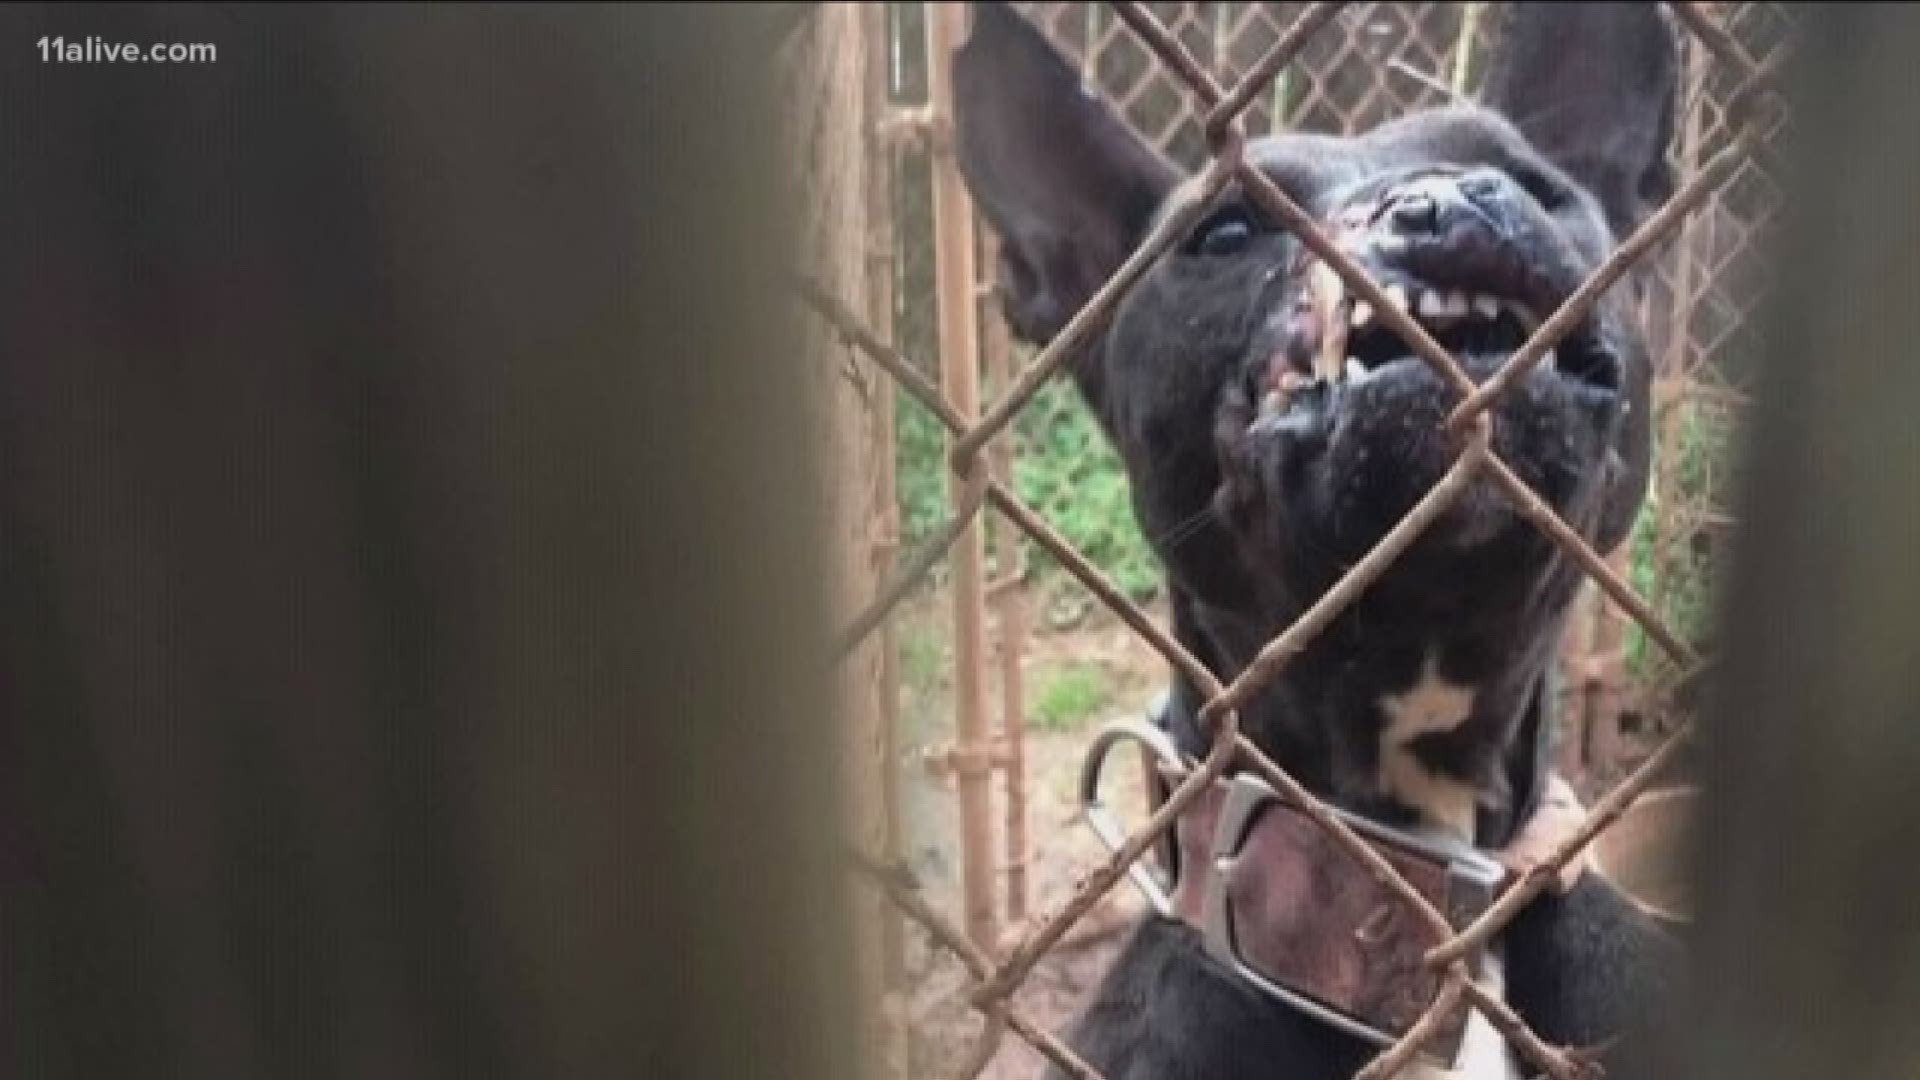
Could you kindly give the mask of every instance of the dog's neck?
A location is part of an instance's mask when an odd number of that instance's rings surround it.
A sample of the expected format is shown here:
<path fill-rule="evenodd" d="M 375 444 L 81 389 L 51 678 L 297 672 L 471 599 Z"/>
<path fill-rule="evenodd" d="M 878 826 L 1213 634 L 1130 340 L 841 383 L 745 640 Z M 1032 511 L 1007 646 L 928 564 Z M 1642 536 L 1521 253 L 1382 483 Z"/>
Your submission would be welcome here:
<path fill-rule="evenodd" d="M 1424 825 L 1483 846 L 1501 845 L 1528 811 L 1545 773 L 1551 697 L 1548 681 L 1559 637 L 1559 619 L 1529 635 L 1505 630 L 1497 619 L 1424 625 L 1418 620 L 1385 620 L 1362 604 L 1299 654 L 1272 686 L 1241 711 L 1241 728 L 1250 739 L 1317 794 L 1392 825 Z M 1277 630 L 1264 620 L 1252 620 L 1175 595 L 1175 634 L 1224 680 L 1240 673 Z M 1202 697 L 1195 687 L 1181 684 L 1175 694 L 1175 732 L 1193 750 L 1205 749 L 1195 717 Z"/>

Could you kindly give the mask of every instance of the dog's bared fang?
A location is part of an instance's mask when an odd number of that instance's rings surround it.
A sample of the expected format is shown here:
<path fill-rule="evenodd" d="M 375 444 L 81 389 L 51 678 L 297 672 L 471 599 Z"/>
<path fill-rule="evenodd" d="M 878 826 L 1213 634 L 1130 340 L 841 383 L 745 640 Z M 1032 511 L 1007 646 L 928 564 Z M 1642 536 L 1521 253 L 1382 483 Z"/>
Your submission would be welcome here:
<path fill-rule="evenodd" d="M 1291 236 L 1234 191 L 1125 297 L 1102 333 L 1072 363 L 1077 382 L 1128 466 L 1138 520 L 1164 562 L 1179 639 L 1227 680 L 1386 533 L 1444 473 L 1458 447 L 1439 427 L 1458 396 Z M 1254 140 L 1247 157 L 1330 231 L 1480 381 L 1500 365 L 1672 188 L 1666 158 L 1676 81 L 1674 33 L 1655 4 L 1513 4 L 1480 104 L 1414 114 L 1356 136 L 1292 133 Z M 1581 571 L 1482 480 L 1241 714 L 1243 729 L 1287 770 L 1342 807 L 1388 824 L 1445 830 L 1486 850 L 1505 847 L 1546 785 L 1545 677 Z M 973 33 L 955 63 L 957 148 L 973 195 L 1001 237 L 1004 312 L 1016 334 L 1039 345 L 1057 333 L 1151 228 L 1182 176 L 1102 105 L 1036 31 L 1003 5 L 977 5 Z M 1074 1044 L 1110 1078 L 1347 1077 L 1377 1049 L 1263 996 L 1206 957 L 1189 925 L 1155 918 L 1140 927 L 1075 1027 Z M 1648 472 L 1649 358 L 1634 321 L 1631 277 L 1495 408 L 1493 449 L 1566 520 L 1603 551 L 1623 540 L 1643 498 Z M 1493 946 L 1509 1001 L 1550 1042 L 1614 1047 L 1607 1062 L 1626 1069 L 1635 1022 L 1660 1001 L 1674 962 L 1662 932 L 1591 874 L 1570 892 L 1537 900 Z M 1463 1075 L 1504 1076 L 1517 1067 L 1501 1042 L 1469 1036 Z M 1193 687 L 1175 684 L 1169 727 L 1190 752 L 1203 750 Z"/>

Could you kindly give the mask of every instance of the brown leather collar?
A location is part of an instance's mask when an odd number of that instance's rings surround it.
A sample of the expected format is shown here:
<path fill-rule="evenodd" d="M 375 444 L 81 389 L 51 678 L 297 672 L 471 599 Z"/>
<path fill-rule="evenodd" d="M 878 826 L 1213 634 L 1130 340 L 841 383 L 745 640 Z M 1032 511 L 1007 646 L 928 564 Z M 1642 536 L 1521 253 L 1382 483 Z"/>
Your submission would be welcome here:
<path fill-rule="evenodd" d="M 1243 778 L 1216 783 L 1182 814 L 1176 826 L 1179 871 L 1170 914 L 1201 931 L 1215 957 L 1282 999 L 1350 1032 L 1386 1044 L 1410 1029 L 1441 989 L 1440 976 L 1421 962 L 1432 941 L 1425 925 L 1309 817 L 1254 781 Z M 1555 776 L 1542 803 L 1498 862 L 1468 848 L 1387 829 L 1347 816 L 1360 835 L 1458 928 L 1465 926 L 1511 882 L 1514 874 L 1550 851 L 1582 815 L 1570 789 Z M 1450 1062 L 1463 1036 L 1467 1017 L 1463 1012 L 1428 1045 L 1434 1056 Z M 1584 869 L 1578 862 L 1557 878 L 1558 888 L 1570 888 Z"/>
<path fill-rule="evenodd" d="M 1429 1006 L 1441 984 L 1422 962 L 1432 940 L 1417 917 L 1309 817 L 1252 775 L 1231 775 L 1199 794 L 1158 842 L 1163 866 L 1175 878 L 1172 896 L 1144 860 L 1131 862 L 1127 871 L 1161 916 L 1184 921 L 1199 931 L 1210 955 L 1265 994 L 1334 1027 L 1383 1045 L 1397 1041 Z M 1556 849 L 1585 816 L 1566 782 L 1548 772 L 1545 792 L 1510 845 L 1492 857 L 1457 840 L 1394 829 L 1336 808 L 1331 809 L 1456 927 L 1466 927 L 1513 879 Z M 1080 794 L 1083 817 L 1103 843 L 1116 852 L 1128 844 L 1128 832 L 1101 795 L 1101 774 L 1113 748 L 1129 741 L 1139 748 L 1156 809 L 1194 766 L 1159 722 L 1117 721 L 1096 736 L 1081 767 Z M 1451 1065 L 1467 1026 L 1464 1014 L 1426 1046 L 1427 1054 Z M 1586 869 L 1584 856 L 1555 877 L 1554 887 L 1569 890 Z M 1476 968 L 1483 957 L 1466 958 Z"/>

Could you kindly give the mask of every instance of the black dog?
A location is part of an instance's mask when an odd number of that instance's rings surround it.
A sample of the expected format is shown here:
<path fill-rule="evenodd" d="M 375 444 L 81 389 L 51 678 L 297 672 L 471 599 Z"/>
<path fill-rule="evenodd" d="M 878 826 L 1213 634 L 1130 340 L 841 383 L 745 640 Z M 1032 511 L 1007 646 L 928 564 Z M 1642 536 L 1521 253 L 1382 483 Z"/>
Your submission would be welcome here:
<path fill-rule="evenodd" d="M 1444 473 L 1457 447 L 1439 425 L 1458 397 L 1362 304 L 1325 289 L 1325 270 L 1236 190 L 1129 293 L 1104 331 L 1074 361 L 1075 379 L 1128 466 L 1138 520 L 1165 564 L 1179 640 L 1228 680 L 1384 535 Z M 1666 157 L 1676 86 L 1675 34 L 1654 4 L 1515 4 L 1489 72 L 1484 107 L 1431 110 L 1354 137 L 1290 134 L 1254 141 L 1246 153 L 1278 186 L 1331 227 L 1479 381 L 1496 369 L 1672 187 Z M 1541 793 L 1549 740 L 1544 685 L 1580 569 L 1481 480 L 1242 714 L 1243 729 L 1284 767 L 1327 799 L 1382 822 L 1444 828 L 1487 850 L 1503 847 Z M 973 194 L 1002 239 L 1005 314 L 1018 336 L 1039 345 L 1057 333 L 1151 228 L 1181 176 L 1096 100 L 1039 34 L 1003 5 L 978 5 L 973 36 L 956 61 L 958 154 Z M 1262 996 L 1206 956 L 1187 924 L 1154 918 L 1140 926 L 1074 1030 L 1073 1045 L 1111 1078 L 1346 1077 L 1377 1049 Z M 1494 449 L 1548 504 L 1603 552 L 1625 538 L 1646 490 L 1650 359 L 1633 322 L 1631 278 L 1495 409 Z M 1574 891 L 1537 900 L 1495 943 L 1510 1004 L 1555 1044 L 1600 1045 L 1659 1012 L 1676 959 L 1663 930 L 1591 874 Z M 1175 684 L 1170 729 L 1189 752 L 1204 751 L 1194 687 Z M 1497 1039 L 1461 1065 L 1462 1076 L 1520 1075 Z M 1612 1075 L 1633 1074 L 1631 1036 L 1602 1058 Z"/>

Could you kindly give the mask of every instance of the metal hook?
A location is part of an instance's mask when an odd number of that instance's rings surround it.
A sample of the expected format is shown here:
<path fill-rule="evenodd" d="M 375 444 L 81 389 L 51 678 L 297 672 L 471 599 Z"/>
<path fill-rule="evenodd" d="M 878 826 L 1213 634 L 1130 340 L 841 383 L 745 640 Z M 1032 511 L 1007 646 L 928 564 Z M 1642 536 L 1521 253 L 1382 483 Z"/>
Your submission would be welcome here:
<path fill-rule="evenodd" d="M 1114 747 L 1124 741 L 1138 742 L 1152 752 L 1158 760 L 1158 766 L 1172 777 L 1183 776 L 1192 766 L 1166 731 L 1141 720 L 1123 720 L 1108 725 L 1096 735 L 1083 761 L 1079 793 L 1082 815 L 1093 832 L 1111 852 L 1119 852 L 1127 843 L 1127 832 L 1117 816 L 1100 795 L 1100 781 L 1105 764 Z M 1128 868 L 1128 876 L 1158 914 L 1169 917 L 1173 910 L 1171 898 L 1142 860 L 1135 860 Z"/>

